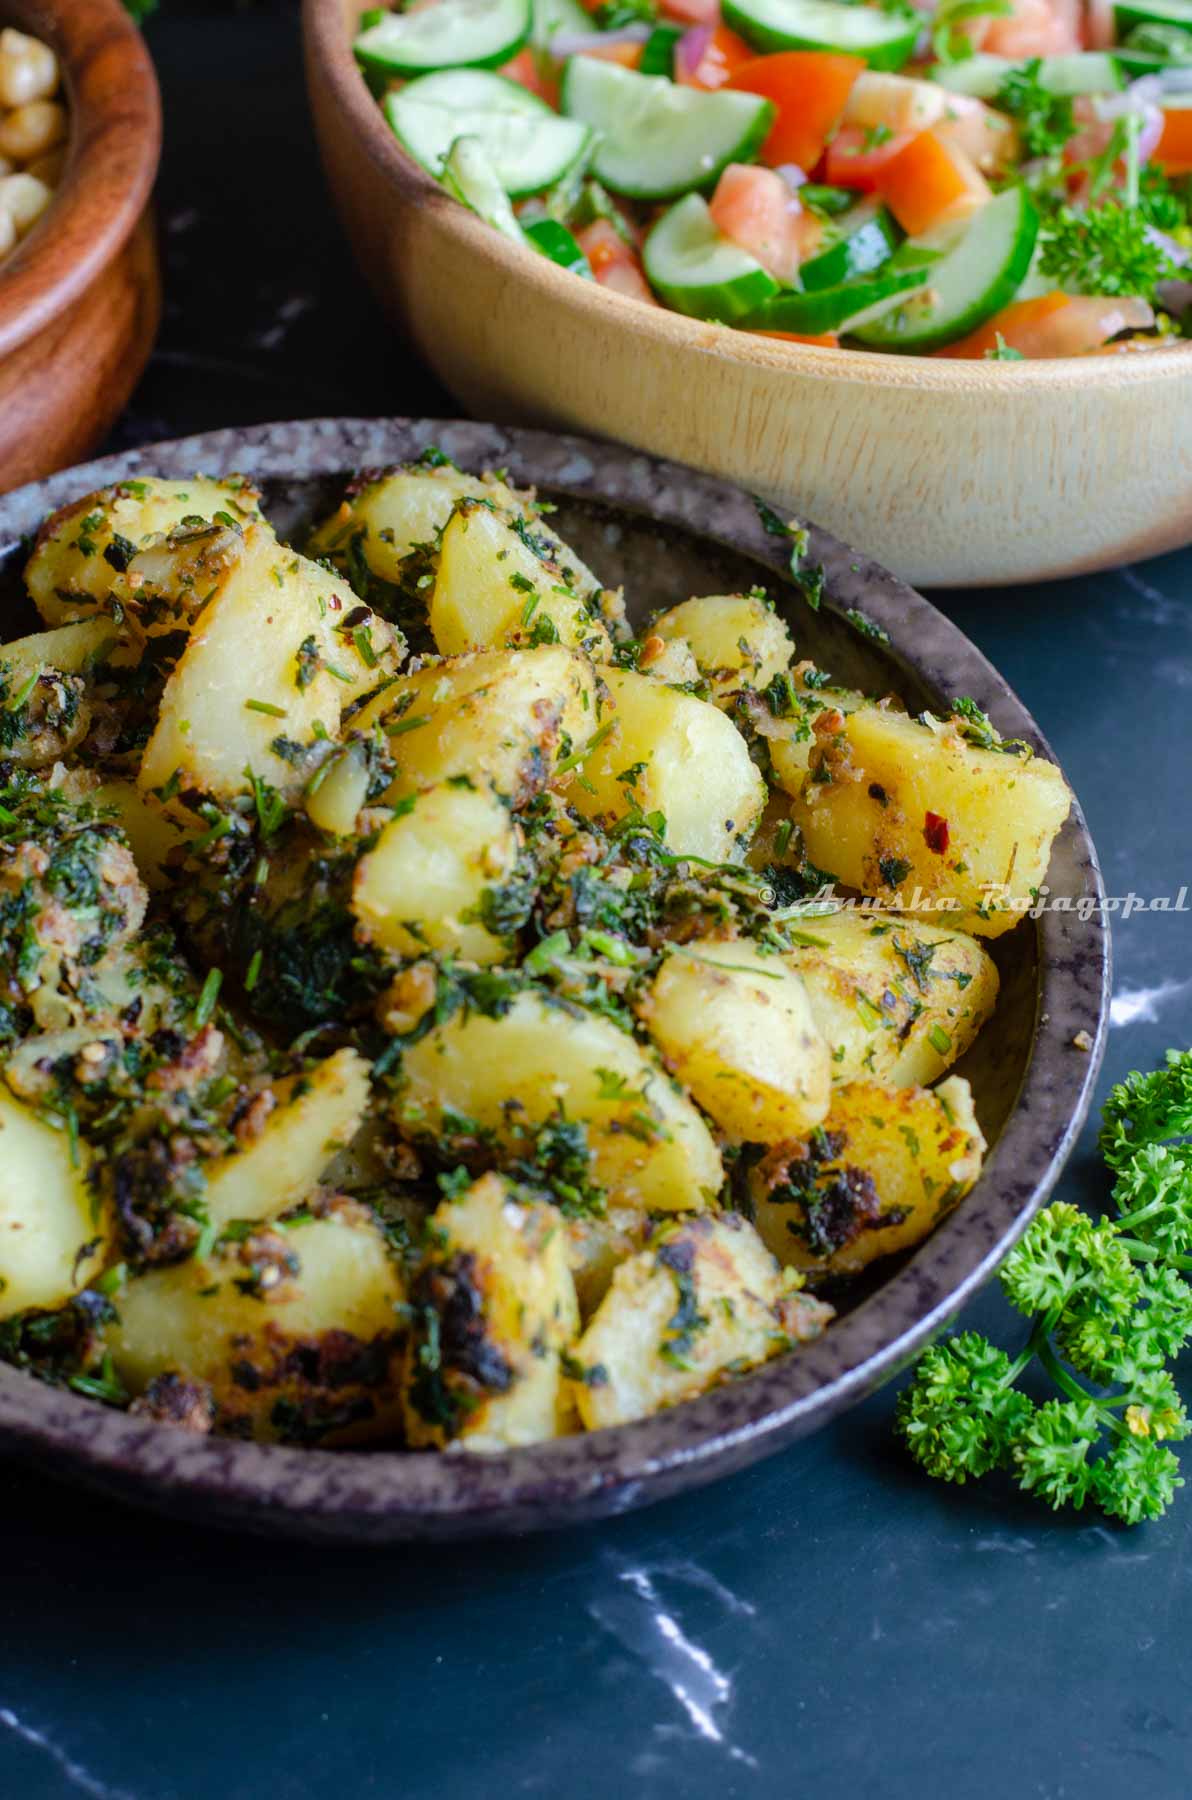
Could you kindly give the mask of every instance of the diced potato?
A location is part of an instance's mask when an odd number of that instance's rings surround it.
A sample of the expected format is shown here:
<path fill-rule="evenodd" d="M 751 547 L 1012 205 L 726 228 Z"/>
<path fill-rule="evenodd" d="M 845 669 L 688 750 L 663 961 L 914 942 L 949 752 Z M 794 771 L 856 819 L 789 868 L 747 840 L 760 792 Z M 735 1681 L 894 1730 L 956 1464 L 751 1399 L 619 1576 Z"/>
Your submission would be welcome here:
<path fill-rule="evenodd" d="M 813 728 L 816 719 L 829 711 L 847 715 L 869 704 L 861 692 L 836 686 L 810 688 L 796 672 L 791 683 L 792 714 L 773 723 L 765 733 L 773 778 L 778 787 L 791 796 L 800 793 L 807 777 L 813 750 L 817 741 Z M 789 819 L 791 810 L 788 806 L 785 816 Z"/>
<path fill-rule="evenodd" d="M 114 777 L 103 781 L 88 793 L 88 798 L 98 807 L 113 810 L 128 840 L 141 878 L 150 889 L 163 889 L 169 884 L 165 871 L 169 852 L 185 841 L 183 832 L 167 813 L 140 793 L 132 781 Z"/>
<path fill-rule="evenodd" d="M 292 799 L 309 779 L 303 766 L 272 748 L 278 740 L 302 746 L 313 741 L 320 731 L 336 737 L 343 707 L 377 685 L 378 661 L 382 675 L 396 664 L 396 648 L 374 640 L 372 666 L 335 627 L 336 614 L 318 605 L 321 571 L 303 567 L 264 528 L 250 526 L 193 628 L 184 653 L 166 685 L 155 730 L 145 750 L 138 781 L 142 791 L 161 789 L 177 777 L 177 785 L 224 799 L 246 790 L 248 770 Z"/>
<path fill-rule="evenodd" d="M 360 1126 L 369 1097 L 369 1065 L 353 1049 L 340 1050 L 306 1074 L 278 1082 L 272 1090 L 277 1103 L 268 1116 L 259 1135 L 208 1168 L 204 1199 L 209 1220 L 222 1228 L 233 1220 L 263 1220 L 275 1217 L 308 1197 L 337 1153 L 349 1143 Z"/>
<path fill-rule="evenodd" d="M 692 598 L 662 614 L 653 624 L 652 631 L 667 640 L 685 639 L 716 699 L 746 686 L 763 690 L 773 677 L 789 667 L 794 657 L 794 644 L 785 621 L 757 595 L 720 595 Z"/>
<path fill-rule="evenodd" d="M 320 779 L 307 787 L 302 801 L 307 815 L 319 829 L 335 836 L 348 837 L 356 834 L 360 813 L 367 801 L 370 784 L 369 756 L 363 738 L 350 736 L 350 740 L 320 773 Z"/>
<path fill-rule="evenodd" d="M 841 1083 L 869 1079 L 897 1087 L 930 1085 L 967 1050 L 996 1004 L 999 982 L 996 965 L 975 939 L 922 920 L 881 912 L 849 909 L 810 917 L 798 925 L 796 947 L 787 959 L 803 979 L 815 1023 L 830 1049 L 833 1080 Z"/>
<path fill-rule="evenodd" d="M 774 955 L 762 955 L 746 940 L 700 939 L 672 950 L 644 992 L 637 1010 L 670 1069 L 723 1131 L 739 1140 L 774 1143 L 805 1134 L 828 1113 L 831 1078 L 828 1048 L 816 1028 L 803 983 Z"/>
<path fill-rule="evenodd" d="M 48 670 L 71 674 L 86 674 L 119 650 L 123 661 L 136 660 L 125 633 L 109 616 L 99 616 L 67 624 L 6 643 L 0 648 L 0 656 L 7 667 L 9 691 L 18 690 L 29 676 Z"/>
<path fill-rule="evenodd" d="M 563 646 L 544 646 L 525 650 L 481 652 L 424 667 L 400 677 L 355 714 L 352 726 L 363 731 L 380 721 L 399 770 L 385 798 L 388 803 L 454 777 L 483 775 L 498 793 L 522 804 L 545 786 L 556 761 L 592 735 L 597 725 L 595 675 L 587 660 Z"/>
<path fill-rule="evenodd" d="M 581 1421 L 589 1429 L 629 1422 L 696 1395 L 820 1334 L 831 1316 L 831 1308 L 801 1293 L 791 1271 L 780 1269 L 751 1226 L 737 1214 L 699 1215 L 661 1227 L 650 1245 L 617 1266 L 609 1289 L 569 1360 Z"/>
<path fill-rule="evenodd" d="M 487 504 L 464 501 L 457 506 L 443 532 L 429 610 L 430 627 L 440 654 L 454 656 L 473 650 L 545 642 L 560 642 L 603 661 L 611 655 L 611 642 L 603 623 L 593 615 L 585 601 L 564 582 L 562 570 L 549 554 L 550 546 L 522 524 L 522 534 Z"/>
<path fill-rule="evenodd" d="M 441 1203 L 429 1225 L 430 1252 L 412 1287 L 414 1319 L 406 1361 L 403 1394 L 408 1441 L 415 1447 L 441 1447 L 453 1441 L 473 1451 L 496 1451 L 553 1438 L 570 1429 L 574 1412 L 560 1366 L 560 1352 L 580 1328 L 562 1218 L 553 1206 L 526 1196 L 497 1175 L 487 1174 L 457 1198 Z"/>
<path fill-rule="evenodd" d="M 566 1219 L 568 1258 L 574 1281 L 582 1319 L 587 1322 L 608 1290 L 615 1268 L 641 1246 L 650 1229 L 649 1217 L 633 1207 L 608 1207 L 601 1216 L 586 1214 Z"/>
<path fill-rule="evenodd" d="M 87 1181 L 88 1157 L 84 1144 L 73 1147 L 65 1129 L 55 1130 L 0 1086 L 0 1320 L 30 1308 L 55 1309 L 84 1287 L 102 1269 L 110 1237 L 107 1219 L 98 1212 Z"/>
<path fill-rule="evenodd" d="M 834 1276 L 856 1274 L 877 1258 L 915 1247 L 973 1186 L 979 1176 L 986 1145 L 974 1112 L 968 1082 L 951 1075 L 933 1091 L 858 1082 L 837 1089 L 825 1124 L 809 1140 L 775 1148 L 750 1172 L 749 1185 L 758 1231 L 779 1260 L 802 1271 Z"/>
<path fill-rule="evenodd" d="M 499 1155 L 533 1163 L 539 1133 L 550 1122 L 578 1122 L 586 1128 L 592 1182 L 607 1191 L 610 1203 L 662 1210 L 697 1209 L 707 1204 L 722 1186 L 723 1171 L 717 1147 L 696 1108 L 674 1086 L 648 1051 L 607 1018 L 555 1004 L 524 991 L 497 1017 L 474 1011 L 456 1014 L 405 1050 L 395 1117 L 410 1137 L 435 1141 L 445 1155 L 453 1135 L 491 1140 Z"/>
<path fill-rule="evenodd" d="M 817 717 L 809 777 L 791 785 L 792 811 L 810 861 L 865 894 L 904 895 L 903 910 L 947 915 L 948 923 L 986 938 L 1013 928 L 1045 880 L 1052 844 L 1068 813 L 1072 798 L 1059 770 L 1041 758 L 974 746 L 951 725 L 920 723 L 904 715 L 868 705 L 843 717 L 826 713 Z"/>
<path fill-rule="evenodd" d="M 666 639 L 656 633 L 650 633 L 641 644 L 637 665 L 640 672 L 648 675 L 653 679 L 673 686 L 698 685 L 700 681 L 700 671 L 691 648 L 682 637 Z"/>
<path fill-rule="evenodd" d="M 712 705 L 635 672 L 610 668 L 601 672 L 608 694 L 590 749 L 564 789 L 567 800 L 587 818 L 616 821 L 638 806 L 645 814 L 660 813 L 665 819 L 665 841 L 673 852 L 717 862 L 740 860 L 740 844 L 763 809 L 766 788 L 751 760 L 746 742 L 729 719 Z"/>
<path fill-rule="evenodd" d="M 519 854 L 519 835 L 506 806 L 489 790 L 440 784 L 404 801 L 398 815 L 384 826 L 374 847 L 356 865 L 352 901 L 359 938 L 405 958 L 416 958 L 429 948 L 485 964 L 501 961 L 509 941 L 486 928 L 479 913 L 485 898 L 514 872 Z"/>
<path fill-rule="evenodd" d="M 152 1383 L 174 1375 L 210 1386 L 218 1429 L 270 1441 L 350 1445 L 397 1433 L 400 1422 L 398 1372 L 404 1291 L 401 1274 L 373 1217 L 354 1202 L 341 1202 L 326 1216 L 284 1228 L 268 1228 L 203 1260 L 195 1258 L 134 1277 L 116 1297 L 118 1320 L 107 1328 L 105 1340 L 117 1374 L 134 1394 L 153 1393 Z"/>
<path fill-rule="evenodd" d="M 96 607 L 111 595 L 125 560 L 155 534 L 170 532 L 186 518 L 210 520 L 221 510 L 239 523 L 260 519 L 259 496 L 250 484 L 234 476 L 219 480 L 198 476 L 185 481 L 170 481 L 153 478 L 133 479 L 88 495 L 50 515 L 42 525 L 24 576 L 31 596 L 47 625 L 55 626 Z"/>
<path fill-rule="evenodd" d="M 414 464 L 396 469 L 363 486 L 318 528 L 308 547 L 310 556 L 331 558 L 340 568 L 349 569 L 358 557 L 372 574 L 394 585 L 402 580 L 402 563 L 416 549 L 432 548 L 460 500 L 484 501 L 531 524 L 535 535 L 549 544 L 564 570 L 566 583 L 585 598 L 601 591 L 598 580 L 537 513 L 532 495 L 515 490 L 491 474 L 479 479 L 445 462 L 438 466 Z"/>

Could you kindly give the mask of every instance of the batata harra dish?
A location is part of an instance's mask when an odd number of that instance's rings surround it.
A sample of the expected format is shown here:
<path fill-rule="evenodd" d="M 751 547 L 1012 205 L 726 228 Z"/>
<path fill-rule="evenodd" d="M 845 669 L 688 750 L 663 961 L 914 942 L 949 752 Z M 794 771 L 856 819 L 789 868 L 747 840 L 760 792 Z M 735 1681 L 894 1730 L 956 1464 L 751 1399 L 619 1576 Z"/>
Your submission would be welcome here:
<path fill-rule="evenodd" d="M 607 585 L 552 527 L 552 508 L 495 471 L 470 475 L 435 448 L 359 479 L 299 543 L 282 541 L 243 478 L 129 479 L 80 496 L 45 520 L 24 575 L 43 628 L 2 650 L 4 976 L 0 1266 L 4 1356 L 47 1382 L 196 1431 L 323 1447 L 386 1445 L 499 1452 L 669 1409 L 818 1338 L 875 1261 L 916 1245 L 974 1186 L 986 1148 L 966 1078 L 950 1071 L 981 1031 L 998 1034 L 998 964 L 1042 882 L 1071 798 L 1059 770 L 1023 742 L 1005 742 L 971 699 L 911 715 L 893 695 L 844 686 L 798 651 L 767 590 L 705 594 L 658 610 Z M 822 899 L 832 881 L 869 908 Z M 766 516 L 797 556 L 802 533 Z M 822 581 L 806 561 L 799 575 L 812 602 Z M 886 634 L 855 612 L 863 643 Z"/>

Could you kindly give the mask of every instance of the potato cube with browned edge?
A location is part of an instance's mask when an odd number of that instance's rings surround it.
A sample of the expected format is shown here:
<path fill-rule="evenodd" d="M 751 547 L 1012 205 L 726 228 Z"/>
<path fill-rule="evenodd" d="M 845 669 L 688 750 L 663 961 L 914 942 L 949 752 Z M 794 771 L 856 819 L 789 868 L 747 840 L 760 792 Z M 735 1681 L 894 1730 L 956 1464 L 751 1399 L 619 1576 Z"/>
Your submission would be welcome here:
<path fill-rule="evenodd" d="M 759 1233 L 780 1261 L 812 1276 L 856 1275 L 875 1259 L 915 1247 L 973 1186 L 980 1173 L 986 1145 L 975 1115 L 968 1082 L 952 1075 L 932 1090 L 856 1082 L 837 1089 L 825 1123 L 805 1140 L 773 1148 L 749 1172 L 749 1192 Z"/>
<path fill-rule="evenodd" d="M 696 1215 L 659 1227 L 651 1243 L 616 1267 L 608 1291 L 567 1361 L 582 1422 L 589 1429 L 633 1421 L 698 1394 L 820 1334 L 832 1315 L 831 1308 L 799 1291 L 800 1278 L 779 1266 L 750 1224 L 737 1213 Z"/>

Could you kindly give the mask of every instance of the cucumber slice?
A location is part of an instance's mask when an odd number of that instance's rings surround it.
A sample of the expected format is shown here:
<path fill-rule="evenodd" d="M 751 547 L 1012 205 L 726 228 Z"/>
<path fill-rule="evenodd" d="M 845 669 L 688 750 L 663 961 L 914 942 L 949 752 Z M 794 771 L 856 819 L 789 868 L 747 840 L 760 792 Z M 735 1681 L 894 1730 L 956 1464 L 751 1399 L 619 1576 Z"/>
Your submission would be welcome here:
<path fill-rule="evenodd" d="M 551 37 L 557 32 L 588 35 L 593 31 L 593 18 L 574 0 L 532 0 L 531 42 L 537 49 L 549 49 Z"/>
<path fill-rule="evenodd" d="M 881 206 L 861 205 L 842 217 L 834 228 L 840 235 L 817 254 L 802 264 L 799 273 L 804 290 L 817 290 L 835 287 L 858 276 L 869 274 L 886 264 L 902 240 L 903 233 L 887 209 Z"/>
<path fill-rule="evenodd" d="M 465 136 L 454 140 L 445 159 L 441 179 L 444 186 L 459 201 L 468 206 L 490 225 L 516 243 L 524 243 L 525 235 L 512 209 L 509 199 L 499 181 L 482 143 L 476 138 Z"/>
<path fill-rule="evenodd" d="M 1117 0 L 1114 9 L 1115 28 L 1119 40 L 1123 39 L 1136 27 L 1143 24 L 1173 25 L 1192 31 L 1192 0 Z"/>
<path fill-rule="evenodd" d="M 654 29 L 643 47 L 642 54 L 637 71 L 644 75 L 661 75 L 669 78 L 673 77 L 674 48 L 684 31 L 677 25 L 661 24 Z"/>
<path fill-rule="evenodd" d="M 596 177 L 616 193 L 643 200 L 667 200 L 694 190 L 710 189 L 728 163 L 751 161 L 767 135 L 774 117 L 774 104 L 751 94 L 725 89 L 707 92 L 674 84 L 662 77 L 645 76 L 596 58 L 576 56 L 566 65 L 562 95 L 563 113 L 601 133 L 592 164 Z"/>
<path fill-rule="evenodd" d="M 874 348 L 925 352 L 968 334 L 1014 298 L 1031 264 L 1040 219 L 1026 188 L 1017 185 L 1005 191 L 975 214 L 961 238 L 929 266 L 929 284 L 923 295 L 881 319 L 856 331 L 859 341 Z M 908 263 L 920 248 L 910 241 L 901 253 Z"/>
<path fill-rule="evenodd" d="M 577 121 L 557 117 L 538 97 L 500 76 L 480 70 L 458 70 L 429 74 L 386 96 L 383 109 L 391 127 L 406 151 L 434 175 L 440 175 L 448 152 L 457 138 L 467 136 L 480 142 L 505 193 L 516 198 L 536 193 L 558 181 L 589 148 L 590 132 Z"/>
<path fill-rule="evenodd" d="M 920 268 L 899 270 L 884 269 L 851 282 L 814 291 L 779 293 L 746 320 L 747 328 L 815 335 L 838 331 L 848 323 L 886 302 L 892 303 L 901 295 L 924 285 L 928 277 L 927 269 Z"/>
<path fill-rule="evenodd" d="M 1040 84 L 1053 95 L 1073 97 L 1119 91 L 1126 85 L 1116 55 L 1106 52 L 1081 52 L 1041 58 L 1038 76 Z M 987 54 L 977 54 L 954 64 L 938 64 L 931 71 L 932 79 L 949 90 L 986 100 L 995 99 L 1007 76 L 1014 70 L 1023 68 L 1025 63 Z"/>
<path fill-rule="evenodd" d="M 912 54 L 922 21 L 861 4 L 847 4 L 837 0 L 723 0 L 724 20 L 761 53 L 803 49 L 835 51 L 861 56 L 874 70 L 900 69 Z"/>
<path fill-rule="evenodd" d="M 529 38 L 531 27 L 531 0 L 438 0 L 437 4 L 413 12 L 391 13 L 355 38 L 354 53 L 365 67 L 399 76 L 416 76 L 430 71 L 462 67 L 496 68 L 513 58 Z"/>
<path fill-rule="evenodd" d="M 650 284 L 671 309 L 698 318 L 732 324 L 750 314 L 779 291 L 779 284 L 753 257 L 718 232 L 704 198 L 692 193 L 670 208 L 650 231 L 643 249 L 643 264 Z"/>
<path fill-rule="evenodd" d="M 576 239 L 567 228 L 554 219 L 544 217 L 524 227 L 524 235 L 540 253 L 559 266 L 588 280 L 593 280 L 592 271 L 587 258 Z"/>

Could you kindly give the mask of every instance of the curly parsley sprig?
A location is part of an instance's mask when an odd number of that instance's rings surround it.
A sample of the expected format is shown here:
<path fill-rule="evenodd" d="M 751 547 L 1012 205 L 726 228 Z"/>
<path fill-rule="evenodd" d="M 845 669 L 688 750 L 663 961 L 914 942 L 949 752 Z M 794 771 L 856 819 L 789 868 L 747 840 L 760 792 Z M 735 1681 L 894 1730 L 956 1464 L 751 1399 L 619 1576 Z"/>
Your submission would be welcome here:
<path fill-rule="evenodd" d="M 1054 1508 L 1091 1502 L 1128 1525 L 1161 1516 L 1183 1483 L 1171 1444 L 1189 1435 L 1192 1427 L 1167 1365 L 1192 1338 L 1192 1288 L 1184 1277 L 1192 1268 L 1192 1144 L 1182 1141 L 1192 1135 L 1192 1052 L 1169 1052 L 1165 1067 L 1148 1074 L 1133 1074 L 1112 1090 L 1104 1108 L 1100 1147 L 1116 1177 L 1113 1196 L 1117 1217 L 1094 1220 L 1067 1203 L 1054 1203 L 1036 1218 L 1001 1270 L 1006 1299 L 1033 1322 L 1027 1342 L 1015 1360 L 974 1331 L 961 1334 L 928 1349 L 898 1402 L 897 1427 L 915 1460 L 932 1476 L 962 1484 L 999 1468 Z M 1032 1363 L 1049 1376 L 1058 1396 L 1037 1405 L 1017 1384 Z"/>

